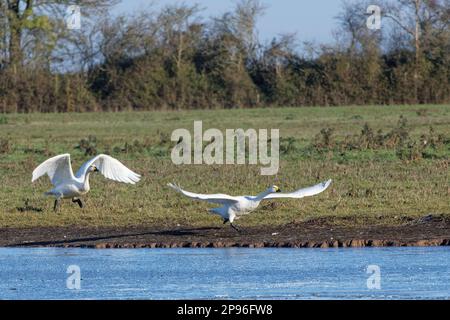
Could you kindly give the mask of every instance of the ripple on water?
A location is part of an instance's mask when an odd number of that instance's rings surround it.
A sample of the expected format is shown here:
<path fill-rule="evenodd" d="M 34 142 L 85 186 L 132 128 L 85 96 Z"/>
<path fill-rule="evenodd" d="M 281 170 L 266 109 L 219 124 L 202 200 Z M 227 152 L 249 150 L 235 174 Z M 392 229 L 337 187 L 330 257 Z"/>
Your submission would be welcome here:
<path fill-rule="evenodd" d="M 0 299 L 7 299 L 435 299 L 450 298 L 450 247 L 411 248 L 292 249 L 279 249 L 275 248 L 257 249 L 236 248 L 224 249 L 111 249 L 105 250 L 54 248 L 0 248 Z M 371 275 L 366 272 L 368 264 L 379 265 L 381 272 L 381 289 L 372 290 L 367 289 L 367 280 Z M 81 267 L 81 290 L 68 290 L 66 284 L 70 264 Z"/>

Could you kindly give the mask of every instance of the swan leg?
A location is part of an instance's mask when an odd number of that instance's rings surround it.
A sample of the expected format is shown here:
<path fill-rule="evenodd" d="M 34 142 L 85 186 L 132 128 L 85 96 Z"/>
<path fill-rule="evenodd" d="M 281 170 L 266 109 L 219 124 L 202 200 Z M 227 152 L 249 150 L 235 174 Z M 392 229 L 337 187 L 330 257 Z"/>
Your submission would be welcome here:
<path fill-rule="evenodd" d="M 238 232 L 240 232 L 240 229 L 236 227 L 233 223 L 230 223 L 230 226 L 235 230 Z"/>
<path fill-rule="evenodd" d="M 224 219 L 223 224 L 227 224 L 225 223 L 230 222 L 230 226 L 235 230 L 238 232 L 240 232 L 240 229 L 238 228 L 231 222 L 230 221 L 229 219 Z"/>
<path fill-rule="evenodd" d="M 83 201 L 82 203 L 81 199 L 77 198 L 73 198 L 72 201 L 73 203 L 77 203 L 81 209 L 82 207 L 83 209 Z"/>
<path fill-rule="evenodd" d="M 54 204 L 54 212 L 58 212 L 57 211 L 60 206 L 60 200 L 61 202 L 60 198 L 56 198 Z"/>

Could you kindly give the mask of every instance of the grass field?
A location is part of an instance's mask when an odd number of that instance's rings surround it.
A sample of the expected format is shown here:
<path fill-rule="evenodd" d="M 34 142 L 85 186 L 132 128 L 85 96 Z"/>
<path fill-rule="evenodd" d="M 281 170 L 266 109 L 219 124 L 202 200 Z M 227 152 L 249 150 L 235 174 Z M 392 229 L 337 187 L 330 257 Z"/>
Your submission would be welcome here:
<path fill-rule="evenodd" d="M 286 191 L 313 184 L 330 178 L 334 181 L 330 189 L 318 196 L 300 200 L 284 200 L 265 204 L 260 210 L 238 221 L 240 226 L 282 224 L 324 217 L 340 224 L 399 224 L 408 219 L 431 213 L 450 215 L 450 106 L 388 106 L 374 107 L 295 108 L 131 113 L 37 114 L 0 115 L 0 227 L 69 226 L 115 226 L 120 227 L 141 225 L 164 226 L 220 226 L 222 220 L 205 212 L 210 205 L 186 199 L 165 186 L 169 182 L 177 182 L 186 189 L 198 192 L 223 192 L 231 194 L 256 194 L 271 184 L 276 184 Z M 281 152 L 280 170 L 276 176 L 260 176 L 259 166 L 241 165 L 214 166 L 200 165 L 177 166 L 171 163 L 170 152 L 175 143 L 169 141 L 173 129 L 185 128 L 193 132 L 193 120 L 203 120 L 203 128 L 233 129 L 238 128 L 280 128 Z M 109 181 L 98 175 L 91 178 L 92 191 L 85 197 L 86 208 L 82 209 L 68 201 L 63 202 L 61 212 L 52 212 L 53 199 L 43 197 L 43 193 L 51 188 L 46 176 L 32 185 L 30 175 L 36 166 L 48 157 L 62 153 L 71 153 L 74 171 L 93 154 L 101 152 L 111 154 L 144 177 L 138 185 L 132 186 Z"/>

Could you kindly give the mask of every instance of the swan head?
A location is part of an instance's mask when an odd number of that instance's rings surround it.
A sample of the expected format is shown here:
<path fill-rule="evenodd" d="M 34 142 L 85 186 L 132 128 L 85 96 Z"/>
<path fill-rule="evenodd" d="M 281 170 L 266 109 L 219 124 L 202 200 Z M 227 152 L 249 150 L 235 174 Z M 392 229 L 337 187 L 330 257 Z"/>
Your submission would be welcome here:
<path fill-rule="evenodd" d="M 281 190 L 278 186 L 274 185 L 270 187 L 269 188 L 268 190 L 272 193 L 276 193 L 281 192 Z"/>
<path fill-rule="evenodd" d="M 93 172 L 97 172 L 99 171 L 97 167 L 95 165 L 91 165 L 88 170 L 88 172 L 91 172 L 89 173 Z"/>

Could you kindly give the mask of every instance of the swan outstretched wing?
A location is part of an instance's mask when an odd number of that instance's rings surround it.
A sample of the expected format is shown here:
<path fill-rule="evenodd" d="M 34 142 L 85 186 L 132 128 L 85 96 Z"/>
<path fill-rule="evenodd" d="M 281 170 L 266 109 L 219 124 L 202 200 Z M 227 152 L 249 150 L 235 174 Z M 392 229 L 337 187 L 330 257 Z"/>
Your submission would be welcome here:
<path fill-rule="evenodd" d="M 89 168 L 93 165 L 96 167 L 103 176 L 109 179 L 125 183 L 134 184 L 140 180 L 141 176 L 134 172 L 129 169 L 119 161 L 112 157 L 107 155 L 101 154 L 84 163 L 78 171 L 77 170 L 76 177 L 80 179 L 84 177 Z"/>
<path fill-rule="evenodd" d="M 70 154 L 63 154 L 51 158 L 45 161 L 41 164 L 33 171 L 32 176 L 32 182 L 36 181 L 37 179 L 46 174 L 47 174 L 50 179 L 52 184 L 55 186 L 70 180 L 74 178 L 73 172 L 71 167 Z"/>
<path fill-rule="evenodd" d="M 300 189 L 290 193 L 274 193 L 270 194 L 265 197 L 264 196 L 264 200 L 278 198 L 300 198 L 317 195 L 318 194 L 324 191 L 328 188 L 332 181 L 331 178 L 330 180 L 318 184 L 313 186 Z"/>
<path fill-rule="evenodd" d="M 190 198 L 197 200 L 206 201 L 211 203 L 220 204 L 228 204 L 236 202 L 238 202 L 238 199 L 229 195 L 223 194 L 200 194 L 191 192 L 184 190 L 180 187 L 177 185 L 170 183 L 166 184 L 175 190 L 180 193 Z"/>

